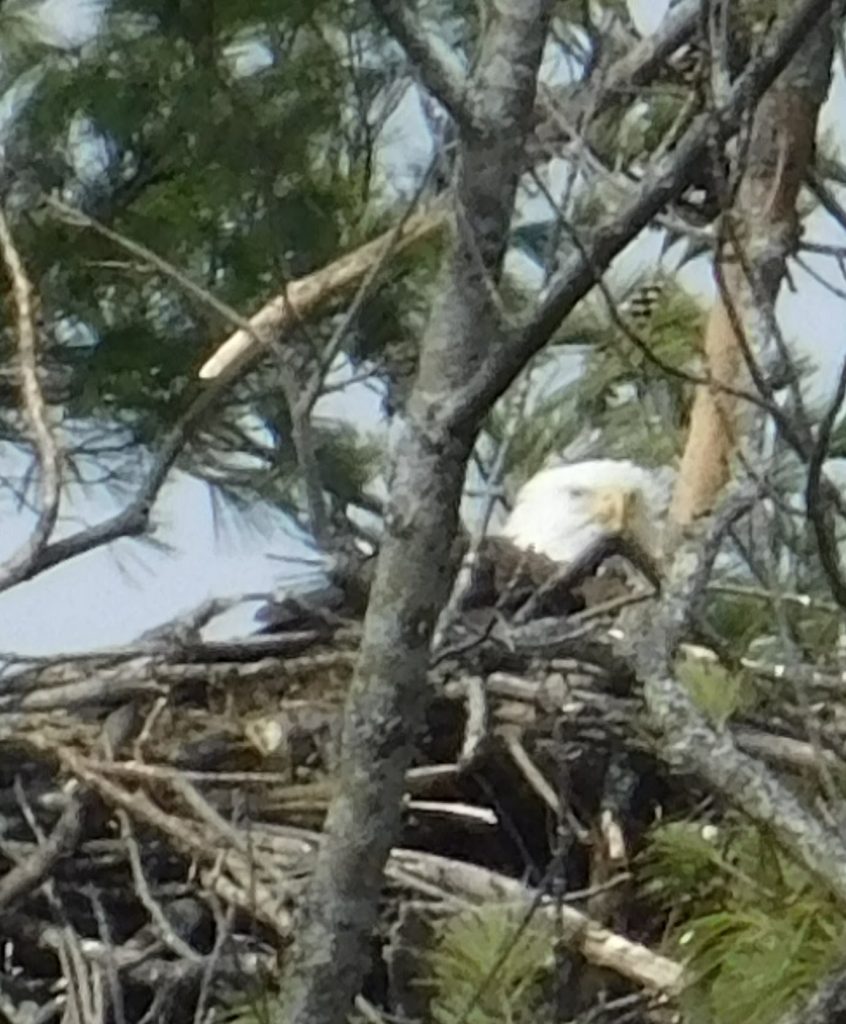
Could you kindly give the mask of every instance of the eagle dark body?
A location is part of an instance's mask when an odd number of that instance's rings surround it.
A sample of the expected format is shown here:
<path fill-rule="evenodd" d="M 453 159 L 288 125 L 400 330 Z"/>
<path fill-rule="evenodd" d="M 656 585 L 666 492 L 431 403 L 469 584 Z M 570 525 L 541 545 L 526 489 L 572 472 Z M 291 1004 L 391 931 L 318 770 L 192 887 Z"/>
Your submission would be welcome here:
<path fill-rule="evenodd" d="M 620 565 L 615 563 L 617 546 L 612 543 L 599 544 L 578 564 L 563 570 L 561 565 L 543 554 L 521 548 L 506 537 L 488 537 L 479 546 L 468 584 L 461 596 L 459 606 L 462 611 L 476 611 L 482 609 L 495 609 L 501 614 L 518 616 L 525 621 L 538 618 L 566 616 L 626 593 L 625 576 Z"/>
<path fill-rule="evenodd" d="M 583 629 L 572 618 L 631 592 L 635 570 L 656 582 L 648 542 L 656 538 L 661 517 L 639 472 L 609 462 L 571 467 L 532 479 L 517 498 L 498 535 L 486 537 L 468 553 L 468 536 L 461 537 L 452 556 L 458 573 L 455 594 L 436 638 L 425 723 L 414 738 L 414 767 L 456 765 L 457 771 L 408 783 L 400 845 L 458 859 L 541 885 L 552 863 L 570 888 L 609 892 L 606 906 L 590 905 L 593 915 L 626 933 L 624 888 L 605 884 L 627 867 L 606 841 L 600 822 L 611 813 L 624 838 L 623 854 L 636 847 L 638 837 L 653 820 L 656 805 L 667 807 L 662 763 L 649 761 L 631 719 L 640 702 L 632 700 L 633 671 L 604 637 L 611 609 Z M 355 625 L 365 611 L 375 563 L 371 558 L 360 572 L 332 570 L 323 586 L 267 603 L 258 614 L 261 632 L 314 631 L 319 652 L 348 643 L 349 673 L 334 699 L 340 724 L 360 634 Z M 515 739 L 553 789 L 561 784 L 565 814 L 554 831 L 549 828 L 550 808 L 530 783 L 510 741 Z M 574 964 L 566 982 L 574 1011 L 596 1004 L 595 992 L 579 964 Z M 447 805 L 480 807 L 495 813 L 495 824 L 481 826 L 468 817 L 444 815 Z M 311 692 L 285 690 L 285 698 L 325 697 L 320 664 Z M 532 700 L 516 700 L 508 687 L 520 683 L 537 691 Z M 480 690 L 484 721 L 471 726 Z M 397 960 L 389 962 L 389 976 L 396 980 Z M 412 985 L 419 976 L 413 963 L 409 971 Z M 412 1014 L 426 1017 L 426 1002 Z M 590 837 L 583 843 L 576 825 Z"/>
<path fill-rule="evenodd" d="M 624 594 L 630 589 L 632 566 L 654 584 L 659 583 L 654 547 L 659 530 L 656 515 L 660 502 L 651 473 L 629 461 L 595 460 L 541 470 L 522 487 L 506 523 L 498 533 L 484 538 L 459 574 L 458 600 L 452 606 L 478 624 L 478 612 L 486 610 L 521 622 L 542 617 L 567 616 Z M 263 633 L 329 628 L 364 616 L 376 558 L 340 558 L 325 584 L 311 591 L 268 602 L 256 615 Z M 451 554 L 457 567 L 463 562 L 468 546 L 468 536 L 461 530 Z"/>
<path fill-rule="evenodd" d="M 338 624 L 348 602 L 344 590 L 331 582 L 320 588 L 297 595 L 289 595 L 277 600 L 270 600 L 259 608 L 254 618 L 259 625 L 258 634 L 265 634 L 313 629 L 317 626 L 330 626 Z"/>
<path fill-rule="evenodd" d="M 624 595 L 630 590 L 627 552 L 622 542 L 611 538 L 597 544 L 577 563 L 563 571 L 560 564 L 542 554 L 522 549 L 506 537 L 486 537 L 477 550 L 467 583 L 461 591 L 457 606 L 460 619 L 465 617 L 468 625 L 478 626 L 481 618 L 493 612 L 506 619 L 514 617 L 522 621 L 551 617 L 564 617 Z M 355 573 L 333 573 L 325 584 L 310 590 L 267 601 L 255 614 L 259 634 L 306 631 L 331 632 L 345 622 L 362 618 L 367 604 L 375 559 L 369 559 Z"/>

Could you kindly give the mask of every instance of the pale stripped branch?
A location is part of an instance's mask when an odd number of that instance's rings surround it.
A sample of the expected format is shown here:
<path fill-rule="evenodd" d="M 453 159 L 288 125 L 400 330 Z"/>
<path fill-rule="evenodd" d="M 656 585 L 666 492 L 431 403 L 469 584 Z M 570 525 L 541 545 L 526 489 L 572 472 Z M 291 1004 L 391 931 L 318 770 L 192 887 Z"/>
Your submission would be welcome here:
<path fill-rule="evenodd" d="M 0 250 L 11 281 L 17 316 L 18 353 L 23 411 L 34 446 L 41 478 L 39 509 L 35 525 L 28 539 L 0 568 L 0 591 L 10 588 L 25 579 L 48 543 L 57 522 L 61 493 L 61 452 L 50 423 L 46 404 L 39 380 L 37 364 L 37 335 L 34 291 L 16 246 L 5 214 L 0 209 Z"/>

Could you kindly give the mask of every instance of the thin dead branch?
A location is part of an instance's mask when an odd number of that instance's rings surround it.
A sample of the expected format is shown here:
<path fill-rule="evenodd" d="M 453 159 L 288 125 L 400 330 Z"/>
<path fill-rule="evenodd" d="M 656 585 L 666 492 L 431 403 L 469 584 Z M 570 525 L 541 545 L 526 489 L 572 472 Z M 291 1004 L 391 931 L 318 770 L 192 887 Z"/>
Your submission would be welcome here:
<path fill-rule="evenodd" d="M 17 316 L 18 358 L 23 412 L 34 447 L 40 475 L 40 494 L 37 518 L 27 542 L 0 567 L 0 592 L 10 588 L 28 577 L 48 543 L 57 521 L 61 494 L 61 455 L 41 388 L 38 370 L 38 337 L 35 293 L 15 244 L 6 214 L 0 209 L 0 249 L 12 287 Z"/>
<path fill-rule="evenodd" d="M 456 428 L 476 420 L 510 385 L 531 356 L 545 345 L 566 316 L 596 282 L 596 268 L 604 268 L 669 203 L 680 196 L 717 141 L 724 141 L 736 131 L 743 117 L 787 65 L 810 32 L 824 17 L 836 17 L 843 5 L 837 0 L 807 0 L 789 13 L 768 36 L 757 59 L 737 79 L 725 104 L 695 119 L 673 150 L 646 175 L 640 188 L 611 219 L 597 227 L 592 234 L 588 261 L 578 252 L 569 259 L 530 324 L 489 347 L 489 355 L 468 386 L 453 398 L 450 417 Z"/>
<path fill-rule="evenodd" d="M 815 444 L 809 460 L 805 493 L 805 501 L 808 517 L 812 525 L 822 567 L 832 594 L 841 608 L 846 608 L 846 585 L 835 530 L 834 510 L 824 487 L 823 466 L 828 454 L 832 431 L 846 399 L 846 361 L 840 371 L 835 392 L 819 425 Z"/>
<path fill-rule="evenodd" d="M 445 223 L 445 213 L 436 209 L 411 215 L 378 237 L 321 269 L 288 285 L 284 293 L 270 301 L 249 319 L 227 315 L 227 320 L 239 328 L 223 342 L 200 370 L 201 379 L 213 380 L 224 376 L 229 379 L 247 366 L 251 358 L 260 353 L 261 347 L 281 338 L 298 322 L 310 316 L 329 302 L 364 279 L 374 267 L 383 265 L 389 254 L 395 255 L 435 235 L 442 230 Z"/>

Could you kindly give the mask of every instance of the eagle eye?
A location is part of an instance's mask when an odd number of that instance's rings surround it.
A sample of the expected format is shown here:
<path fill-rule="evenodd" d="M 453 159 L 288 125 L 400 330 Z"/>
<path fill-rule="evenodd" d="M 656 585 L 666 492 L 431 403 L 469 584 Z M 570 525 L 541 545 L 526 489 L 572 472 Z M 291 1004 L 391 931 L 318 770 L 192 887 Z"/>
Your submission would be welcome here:
<path fill-rule="evenodd" d="M 577 487 L 570 489 L 570 496 L 576 499 L 580 499 L 586 497 L 587 493 L 586 489 Z"/>

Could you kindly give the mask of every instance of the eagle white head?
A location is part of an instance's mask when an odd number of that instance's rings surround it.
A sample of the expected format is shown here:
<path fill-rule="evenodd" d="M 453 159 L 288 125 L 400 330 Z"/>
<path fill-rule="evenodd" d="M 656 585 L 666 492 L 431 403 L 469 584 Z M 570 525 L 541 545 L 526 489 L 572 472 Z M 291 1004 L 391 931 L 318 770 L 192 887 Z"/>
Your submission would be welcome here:
<path fill-rule="evenodd" d="M 634 542 L 653 559 L 659 557 L 661 523 L 668 499 L 668 487 L 660 471 L 652 472 L 630 461 L 606 459 L 581 462 L 542 470 L 528 481 L 518 493 L 514 507 L 500 534 L 522 549 L 535 551 L 563 565 L 572 564 L 595 543 L 607 537 L 620 536 Z"/>

